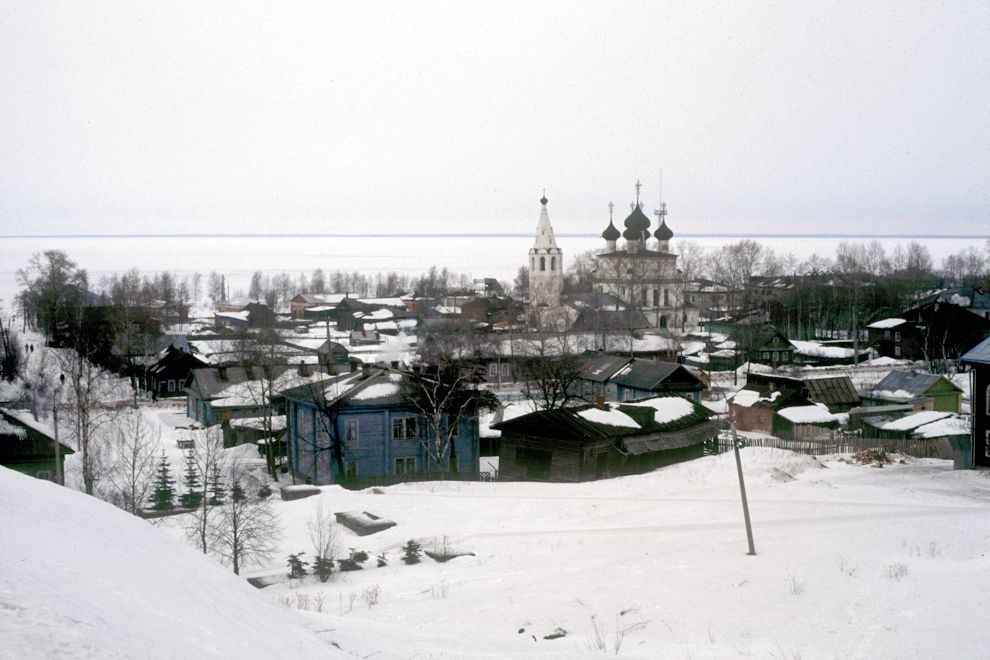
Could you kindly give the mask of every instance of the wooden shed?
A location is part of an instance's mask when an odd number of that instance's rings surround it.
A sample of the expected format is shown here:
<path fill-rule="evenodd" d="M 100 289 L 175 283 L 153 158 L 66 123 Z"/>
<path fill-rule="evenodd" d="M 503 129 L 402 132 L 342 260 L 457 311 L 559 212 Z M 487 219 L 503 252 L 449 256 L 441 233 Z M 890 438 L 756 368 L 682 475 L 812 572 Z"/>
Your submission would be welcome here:
<path fill-rule="evenodd" d="M 715 438 L 718 432 L 710 419 L 712 413 L 701 405 L 679 395 L 663 395 L 632 402 L 592 405 L 534 412 L 491 426 L 502 433 L 499 467 L 499 480 L 536 480 L 560 482 L 575 482 L 644 472 L 661 466 L 703 456 L 705 442 Z"/>

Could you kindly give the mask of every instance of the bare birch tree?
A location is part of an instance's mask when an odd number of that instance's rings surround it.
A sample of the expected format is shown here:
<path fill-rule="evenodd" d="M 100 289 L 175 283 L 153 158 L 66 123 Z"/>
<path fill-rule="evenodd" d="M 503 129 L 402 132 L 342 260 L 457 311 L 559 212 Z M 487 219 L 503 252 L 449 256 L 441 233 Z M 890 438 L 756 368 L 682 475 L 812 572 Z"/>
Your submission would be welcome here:
<path fill-rule="evenodd" d="M 107 485 L 105 489 L 104 498 L 121 508 L 133 514 L 138 515 L 151 494 L 156 466 L 156 460 L 161 444 L 161 435 L 160 428 L 152 427 L 138 409 L 133 409 L 120 416 L 113 428 L 111 451 L 111 466 L 107 473 Z"/>
<path fill-rule="evenodd" d="M 225 472 L 227 468 L 224 452 L 222 434 L 219 426 L 212 426 L 196 434 L 193 443 L 193 464 L 199 477 L 199 489 L 200 499 L 198 507 L 192 511 L 184 526 L 188 538 L 205 554 L 209 552 L 211 545 L 211 537 L 218 522 L 217 507 L 210 502 L 217 501 L 211 497 L 211 478 L 216 471 Z"/>
<path fill-rule="evenodd" d="M 230 495 L 224 503 L 216 507 L 215 523 L 210 530 L 210 548 L 223 563 L 231 565 L 234 573 L 239 575 L 246 562 L 261 562 L 270 558 L 277 544 L 280 528 L 277 515 L 268 501 L 246 493 L 242 486 L 244 476 L 240 467 L 235 465 L 229 471 Z"/>

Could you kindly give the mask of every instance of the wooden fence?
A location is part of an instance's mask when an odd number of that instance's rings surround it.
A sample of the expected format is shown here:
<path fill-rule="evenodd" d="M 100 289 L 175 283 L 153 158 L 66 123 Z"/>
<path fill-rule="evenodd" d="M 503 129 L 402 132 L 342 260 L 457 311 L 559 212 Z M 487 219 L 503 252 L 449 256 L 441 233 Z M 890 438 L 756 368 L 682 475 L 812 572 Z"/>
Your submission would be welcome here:
<path fill-rule="evenodd" d="M 952 458 L 952 449 L 944 439 L 916 440 L 865 438 L 857 434 L 836 432 L 831 435 L 820 436 L 815 439 L 796 440 L 765 436 L 761 437 L 739 437 L 747 446 L 789 450 L 794 452 L 812 455 L 823 455 L 841 453 L 854 453 L 866 449 L 882 450 L 888 453 L 897 453 L 920 458 Z M 734 447 L 731 433 L 723 431 L 719 436 L 719 453 L 729 451 Z"/>

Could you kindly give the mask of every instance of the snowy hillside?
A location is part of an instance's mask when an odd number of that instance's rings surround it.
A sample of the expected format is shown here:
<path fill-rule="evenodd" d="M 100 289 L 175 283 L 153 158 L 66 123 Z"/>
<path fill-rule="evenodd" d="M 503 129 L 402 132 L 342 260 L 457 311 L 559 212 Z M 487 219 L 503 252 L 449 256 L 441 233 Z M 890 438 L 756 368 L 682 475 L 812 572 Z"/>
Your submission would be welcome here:
<path fill-rule="evenodd" d="M 77 493 L 0 470 L 0 557 L 0 657 L 297 658 L 313 657 L 434 658 L 800 658 L 986 658 L 984 621 L 990 602 L 990 480 L 985 472 L 952 470 L 949 461 L 906 459 L 879 468 L 832 458 L 823 461 L 782 451 L 751 448 L 742 451 L 758 555 L 747 556 L 732 454 L 708 457 L 641 475 L 580 484 L 429 482 L 355 491 L 326 486 L 318 497 L 275 503 L 285 533 L 271 562 L 247 571 L 274 583 L 258 591 L 185 545 L 177 517 L 158 528 Z M 306 525 L 321 502 L 331 511 L 371 512 L 398 525 L 368 537 L 341 530 L 340 547 L 368 552 L 363 570 L 337 574 L 330 581 L 286 579 L 285 556 L 300 552 L 313 559 Z M 427 558 L 413 566 L 400 562 L 401 548 L 409 539 L 471 553 L 442 564 Z M 383 552 L 389 563 L 379 568 L 375 558 Z"/>
<path fill-rule="evenodd" d="M 391 529 L 363 538 L 346 532 L 341 545 L 368 552 L 364 570 L 340 574 L 325 584 L 313 577 L 272 585 L 263 592 L 292 607 L 331 614 L 332 624 L 352 642 L 367 633 L 361 655 L 380 650 L 375 658 L 562 658 L 615 656 L 633 658 L 985 658 L 984 618 L 990 602 L 990 481 L 985 473 L 952 470 L 949 461 L 907 459 L 879 468 L 752 447 L 743 451 L 758 555 L 748 557 L 732 454 L 704 458 L 642 475 L 582 484 L 496 483 L 420 483 L 354 492 L 327 486 L 321 496 L 279 504 L 285 531 L 280 557 L 303 550 L 313 557 L 305 526 L 321 498 L 332 511 L 368 511 L 399 523 Z M 475 553 L 441 564 L 428 559 L 410 567 L 400 562 L 400 546 L 413 537 L 429 549 L 445 539 L 452 549 Z M 389 565 L 377 568 L 374 556 L 385 551 Z M 268 572 L 275 577 L 284 575 L 284 559 Z"/>
<path fill-rule="evenodd" d="M 279 657 L 312 658 L 340 657 L 340 653 L 291 612 L 272 602 L 247 584 L 185 544 L 167 537 L 152 525 L 96 499 L 0 467 L 0 558 L 0 658 L 275 658 Z"/>

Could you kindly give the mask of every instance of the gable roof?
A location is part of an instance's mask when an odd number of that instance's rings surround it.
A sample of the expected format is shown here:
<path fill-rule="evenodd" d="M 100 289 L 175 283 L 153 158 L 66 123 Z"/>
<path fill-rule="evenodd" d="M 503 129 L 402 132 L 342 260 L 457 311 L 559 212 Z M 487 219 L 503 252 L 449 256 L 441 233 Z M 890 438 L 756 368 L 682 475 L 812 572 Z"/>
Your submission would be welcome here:
<path fill-rule="evenodd" d="M 582 379 L 594 382 L 606 382 L 621 369 L 630 362 L 630 358 L 603 354 L 604 355 L 588 355 L 580 357 L 580 376 Z"/>
<path fill-rule="evenodd" d="M 653 391 L 666 381 L 680 380 L 696 383 L 700 386 L 704 386 L 696 376 L 681 365 L 676 363 L 639 359 L 635 359 L 621 369 L 610 380 L 620 386 L 646 391 Z"/>
<path fill-rule="evenodd" d="M 959 392 L 963 391 L 943 376 L 934 374 L 893 370 L 870 390 L 871 393 L 888 398 L 902 398 L 907 399 L 924 396 L 927 391 L 940 381 L 944 381 L 953 389 Z"/>
<path fill-rule="evenodd" d="M 978 364 L 990 364 L 990 337 L 977 345 L 961 356 L 960 360 L 965 363 Z"/>
<path fill-rule="evenodd" d="M 502 431 L 510 431 L 526 435 L 578 440 L 598 440 L 667 432 L 675 432 L 708 422 L 713 413 L 706 408 L 684 397 L 674 394 L 664 394 L 628 402 L 606 404 L 602 407 L 587 405 L 570 408 L 537 411 L 495 424 L 491 428 Z"/>
<path fill-rule="evenodd" d="M 410 386 L 407 376 L 401 372 L 383 368 L 371 368 L 367 376 L 361 371 L 354 371 L 335 376 L 326 376 L 322 379 L 303 385 L 284 390 L 282 394 L 285 398 L 321 406 L 331 404 L 349 407 L 366 407 L 391 406 L 408 404 L 410 400 Z"/>
<path fill-rule="evenodd" d="M 814 378 L 810 378 L 803 381 L 808 393 L 809 398 L 814 402 L 823 403 L 827 405 L 846 404 L 858 404 L 861 399 L 848 375 Z"/>

